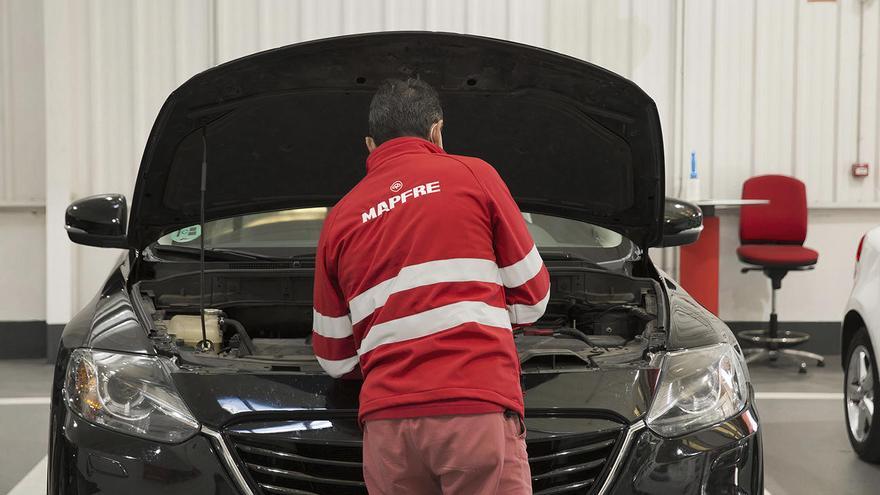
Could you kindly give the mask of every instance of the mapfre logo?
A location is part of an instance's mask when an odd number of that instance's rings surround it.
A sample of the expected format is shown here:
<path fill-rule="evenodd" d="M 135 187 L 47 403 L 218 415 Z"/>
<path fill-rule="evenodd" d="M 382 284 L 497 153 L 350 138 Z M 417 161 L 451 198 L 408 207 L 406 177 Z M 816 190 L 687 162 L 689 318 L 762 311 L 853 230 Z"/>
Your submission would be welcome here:
<path fill-rule="evenodd" d="M 440 181 L 434 181 L 416 186 L 398 193 L 398 191 L 402 189 L 403 185 L 401 181 L 395 181 L 390 187 L 395 194 L 386 200 L 380 202 L 366 211 L 362 211 L 362 224 L 376 219 L 384 214 L 389 212 L 397 206 L 403 205 L 412 200 L 432 194 L 441 192 Z"/>

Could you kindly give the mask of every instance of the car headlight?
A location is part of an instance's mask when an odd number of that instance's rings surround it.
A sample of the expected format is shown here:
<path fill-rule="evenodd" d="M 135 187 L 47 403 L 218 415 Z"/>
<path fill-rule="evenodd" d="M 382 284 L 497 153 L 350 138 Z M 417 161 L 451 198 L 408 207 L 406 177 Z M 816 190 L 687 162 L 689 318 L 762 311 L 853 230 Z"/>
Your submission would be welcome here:
<path fill-rule="evenodd" d="M 657 390 L 647 416 L 647 425 L 655 432 L 665 437 L 679 436 L 729 419 L 744 409 L 748 395 L 748 374 L 740 356 L 731 345 L 726 343 L 699 348 L 668 353 L 663 357 Z"/>
<path fill-rule="evenodd" d="M 162 442 L 174 443 L 186 440 L 198 431 L 199 425 L 177 393 L 170 376 L 162 361 L 155 357 L 82 349 L 78 349 L 73 352 L 68 365 L 64 389 L 64 396 L 68 406 L 86 421 L 124 433 Z"/>

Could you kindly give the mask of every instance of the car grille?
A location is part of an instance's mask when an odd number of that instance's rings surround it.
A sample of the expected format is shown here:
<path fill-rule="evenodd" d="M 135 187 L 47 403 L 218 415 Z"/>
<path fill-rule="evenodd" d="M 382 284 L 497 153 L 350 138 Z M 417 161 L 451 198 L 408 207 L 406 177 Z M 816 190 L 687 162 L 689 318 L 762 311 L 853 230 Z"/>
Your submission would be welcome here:
<path fill-rule="evenodd" d="M 263 495 L 359 495 L 367 493 L 363 479 L 360 432 L 352 420 L 261 423 L 257 425 L 238 426 L 228 430 L 225 435 L 235 458 L 256 493 Z M 529 418 L 527 444 L 534 495 L 581 494 L 593 493 L 604 479 L 610 461 L 615 456 L 625 429 L 622 425 L 607 420 L 576 418 Z M 303 424 L 322 423 L 322 428 L 311 429 Z"/>

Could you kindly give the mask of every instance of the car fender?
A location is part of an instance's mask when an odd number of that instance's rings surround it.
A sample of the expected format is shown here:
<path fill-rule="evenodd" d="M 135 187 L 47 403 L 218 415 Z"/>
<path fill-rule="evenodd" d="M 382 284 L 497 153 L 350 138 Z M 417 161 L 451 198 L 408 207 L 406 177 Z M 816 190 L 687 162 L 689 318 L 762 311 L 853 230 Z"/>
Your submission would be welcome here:
<path fill-rule="evenodd" d="M 733 333 L 725 323 L 695 300 L 691 295 L 664 271 L 657 269 L 661 281 L 660 285 L 664 291 L 668 302 L 669 327 L 669 334 L 667 344 L 667 350 L 678 350 L 699 347 L 721 343 L 728 343 L 735 346 L 737 342 Z"/>
<path fill-rule="evenodd" d="M 842 353 L 844 361 L 849 342 L 855 329 L 847 327 L 847 319 L 854 313 L 859 316 L 866 326 L 871 343 L 876 352 L 880 347 L 880 228 L 874 228 L 865 235 L 861 256 L 856 268 L 856 276 L 852 291 L 847 303 L 842 332 Z"/>

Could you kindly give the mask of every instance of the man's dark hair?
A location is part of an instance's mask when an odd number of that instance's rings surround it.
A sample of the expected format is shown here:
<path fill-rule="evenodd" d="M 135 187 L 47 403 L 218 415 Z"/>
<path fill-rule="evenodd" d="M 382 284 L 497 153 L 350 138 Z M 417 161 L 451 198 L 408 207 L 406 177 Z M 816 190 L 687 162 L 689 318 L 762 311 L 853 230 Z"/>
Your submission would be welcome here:
<path fill-rule="evenodd" d="M 443 118 L 442 110 L 437 92 L 427 83 L 418 79 L 410 78 L 406 80 L 388 79 L 380 84 L 370 104 L 369 119 L 369 133 L 377 145 L 396 137 L 409 136 L 428 138 L 433 124 Z"/>

